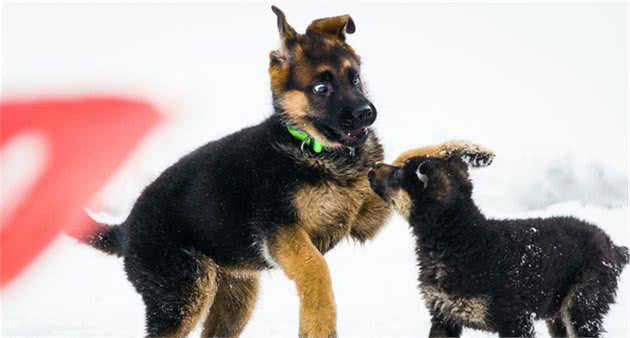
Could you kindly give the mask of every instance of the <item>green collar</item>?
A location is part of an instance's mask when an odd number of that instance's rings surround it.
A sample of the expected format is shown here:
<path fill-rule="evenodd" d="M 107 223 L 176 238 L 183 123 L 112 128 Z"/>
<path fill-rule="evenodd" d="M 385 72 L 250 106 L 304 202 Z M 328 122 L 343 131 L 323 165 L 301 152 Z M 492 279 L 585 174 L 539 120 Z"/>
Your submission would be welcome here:
<path fill-rule="evenodd" d="M 322 144 L 316 139 L 312 137 L 306 133 L 299 130 L 287 124 L 286 127 L 290 134 L 297 139 L 302 142 L 303 146 L 305 144 L 311 147 L 314 153 L 318 154 L 322 152 L 324 148 Z M 351 156 L 355 155 L 355 147 L 346 146 Z"/>
<path fill-rule="evenodd" d="M 300 141 L 302 141 L 304 145 L 305 144 L 311 146 L 312 150 L 316 153 L 318 154 L 322 152 L 323 148 L 322 144 L 314 138 L 313 138 L 306 133 L 296 129 L 289 125 L 287 125 L 287 128 L 290 134 Z"/>

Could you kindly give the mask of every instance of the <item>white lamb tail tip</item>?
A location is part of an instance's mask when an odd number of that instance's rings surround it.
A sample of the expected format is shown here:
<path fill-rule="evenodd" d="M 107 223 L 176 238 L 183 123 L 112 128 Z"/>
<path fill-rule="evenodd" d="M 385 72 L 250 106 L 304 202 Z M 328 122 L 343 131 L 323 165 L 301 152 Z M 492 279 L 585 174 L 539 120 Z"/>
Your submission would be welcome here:
<path fill-rule="evenodd" d="M 421 172 L 421 168 L 424 163 L 423 161 L 418 167 L 416 171 L 416 174 L 419 180 L 423 183 L 424 187 L 424 189 L 426 189 L 428 185 L 428 176 L 422 173 Z"/>

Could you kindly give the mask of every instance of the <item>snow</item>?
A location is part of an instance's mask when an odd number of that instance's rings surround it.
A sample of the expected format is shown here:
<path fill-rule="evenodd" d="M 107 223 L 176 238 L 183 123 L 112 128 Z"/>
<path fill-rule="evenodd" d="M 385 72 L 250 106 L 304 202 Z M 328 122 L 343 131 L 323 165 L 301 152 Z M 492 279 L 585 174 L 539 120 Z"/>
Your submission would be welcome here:
<path fill-rule="evenodd" d="M 66 237 L 61 237 L 38 263 L 2 294 L 2 336 L 122 337 L 142 336 L 144 309 L 140 298 L 125 277 L 120 259 L 109 257 Z M 395 216 L 376 240 L 363 246 L 349 242 L 343 243 L 326 256 L 331 271 L 338 310 L 338 329 L 340 336 L 364 337 L 369 336 L 408 337 L 428 334 L 429 316 L 416 288 L 417 273 L 412 239 L 406 224 L 401 217 Z M 297 331 L 298 299 L 293 286 L 278 270 L 262 274 L 262 292 L 252 319 L 243 335 L 247 337 L 269 337 L 294 336 Z M 567 202 L 541 210 L 529 211 L 515 216 L 541 216 L 571 214 L 605 226 L 617 244 L 630 245 L 627 226 L 628 209 L 624 207 L 612 209 Z M 617 304 L 613 305 L 605 322 L 610 337 L 625 337 L 630 332 L 627 319 L 630 315 L 630 268 L 626 268 L 622 274 Z M 540 321 L 536 326 L 539 337 L 548 337 L 545 325 Z M 466 336 L 485 337 L 494 335 L 472 330 L 465 332 Z M 197 331 L 190 336 L 199 336 Z"/>
<path fill-rule="evenodd" d="M 348 39 L 363 57 L 365 78 L 379 115 L 375 128 L 385 144 L 387 161 L 409 148 L 453 138 L 469 138 L 495 149 L 497 156 L 492 166 L 474 171 L 475 199 L 487 216 L 501 218 L 571 215 L 600 225 L 618 245 L 630 246 L 628 195 L 628 102 L 627 3 L 517 3 L 331 4 L 278 4 L 299 31 L 313 18 L 351 12 L 358 31 Z M 116 223 L 125 217 L 142 188 L 179 157 L 207 141 L 260 121 L 271 111 L 266 54 L 278 44 L 275 20 L 267 4 L 227 5 L 197 3 L 10 3 L 2 4 L 2 97 L 23 98 L 33 95 L 111 93 L 138 95 L 155 101 L 170 114 L 168 123 L 147 138 L 120 172 L 115 175 L 90 206 L 99 219 Z M 110 257 L 62 236 L 23 275 L 0 294 L 1 336 L 128 337 L 143 336 L 144 310 L 140 298 L 125 277 L 120 259 Z M 362 246 L 346 241 L 325 256 L 330 266 L 338 310 L 338 331 L 341 337 L 404 337 L 428 335 L 429 317 L 418 291 L 413 239 L 402 217 L 394 216 L 375 240 Z M 296 336 L 299 302 L 293 286 L 279 271 L 263 272 L 261 295 L 252 319 L 243 335 L 247 337 Z M 630 267 L 621 276 L 618 297 L 604 323 L 610 337 L 630 337 Z M 544 323 L 536 323 L 538 336 L 548 337 Z M 465 336 L 484 337 L 495 335 L 467 330 Z M 26 168 L 35 165 L 22 157 Z"/>

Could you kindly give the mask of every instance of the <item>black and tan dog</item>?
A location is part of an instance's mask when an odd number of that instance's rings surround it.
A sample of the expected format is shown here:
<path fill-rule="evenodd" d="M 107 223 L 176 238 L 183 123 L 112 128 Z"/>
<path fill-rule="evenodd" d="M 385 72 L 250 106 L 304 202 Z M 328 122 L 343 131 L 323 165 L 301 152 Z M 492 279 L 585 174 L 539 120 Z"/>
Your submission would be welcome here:
<path fill-rule="evenodd" d="M 141 193 L 127 219 L 118 226 L 97 225 L 97 233 L 81 239 L 100 250 L 123 257 L 126 274 L 146 304 L 146 329 L 149 336 L 186 336 L 198 320 L 205 320 L 203 336 L 238 336 L 248 321 L 256 301 L 259 271 L 277 266 L 295 283 L 300 299 L 300 336 L 329 337 L 336 335 L 336 309 L 328 267 L 322 255 L 347 236 L 362 241 L 372 238 L 382 226 L 390 209 L 369 187 L 366 175 L 372 164 L 383 160 L 382 148 L 370 127 L 377 117 L 376 109 L 365 95 L 360 75 L 360 58 L 345 41 L 345 34 L 354 32 L 355 24 L 349 15 L 314 20 L 303 34 L 298 34 L 287 22 L 283 13 L 274 7 L 282 44 L 279 50 L 271 52 L 269 69 L 275 113 L 261 123 L 207 144 L 184 157 L 165 171 Z M 473 144 L 455 142 L 426 148 L 421 153 L 437 156 L 460 155 L 465 152 L 484 156 Z"/>
<path fill-rule="evenodd" d="M 404 160 L 397 160 L 398 167 L 380 164 L 368 174 L 372 188 L 396 207 L 408 220 L 416 236 L 418 261 L 420 268 L 420 289 L 432 317 L 431 337 L 460 337 L 463 327 L 467 327 L 498 332 L 501 337 L 534 337 L 533 319 L 546 319 L 552 337 L 599 337 L 603 332 L 602 319 L 615 299 L 618 278 L 623 268 L 628 262 L 628 248 L 615 246 L 608 236 L 596 226 L 572 217 L 561 217 L 508 220 L 487 219 L 478 209 L 471 197 L 472 188 L 467 165 L 459 158 L 442 159 L 423 156 L 405 156 Z"/>

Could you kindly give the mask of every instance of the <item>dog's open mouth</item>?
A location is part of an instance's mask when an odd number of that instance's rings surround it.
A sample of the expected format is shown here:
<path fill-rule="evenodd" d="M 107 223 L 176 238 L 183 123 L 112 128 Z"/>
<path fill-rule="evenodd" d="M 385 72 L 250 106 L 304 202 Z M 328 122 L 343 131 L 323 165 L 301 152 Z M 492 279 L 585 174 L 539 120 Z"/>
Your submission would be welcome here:
<path fill-rule="evenodd" d="M 340 143 L 345 146 L 356 146 L 362 144 L 366 141 L 368 134 L 368 129 L 365 127 L 349 130 L 336 129 L 326 126 L 322 126 L 321 130 L 326 137 L 332 140 Z"/>
<path fill-rule="evenodd" d="M 346 137 L 356 138 L 360 138 L 367 134 L 367 128 L 361 128 L 353 130 L 352 130 L 346 133 Z"/>
<path fill-rule="evenodd" d="M 342 136 L 340 140 L 343 144 L 350 146 L 352 146 L 360 144 L 364 142 L 367 137 L 368 133 L 368 129 L 366 128 L 361 128 L 349 131 L 344 131 Z"/>

